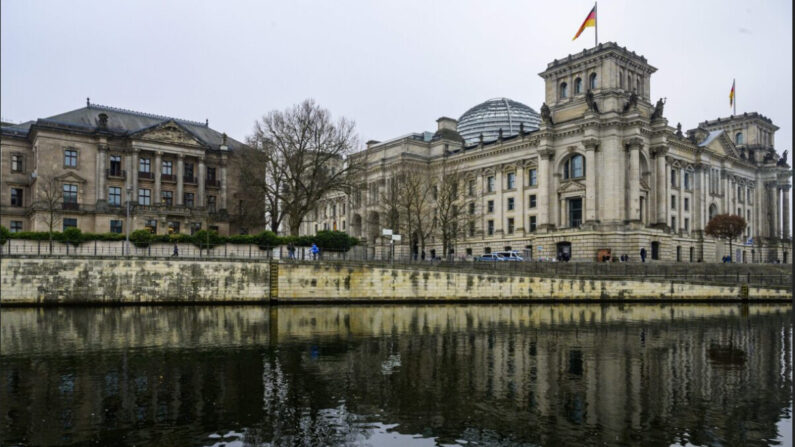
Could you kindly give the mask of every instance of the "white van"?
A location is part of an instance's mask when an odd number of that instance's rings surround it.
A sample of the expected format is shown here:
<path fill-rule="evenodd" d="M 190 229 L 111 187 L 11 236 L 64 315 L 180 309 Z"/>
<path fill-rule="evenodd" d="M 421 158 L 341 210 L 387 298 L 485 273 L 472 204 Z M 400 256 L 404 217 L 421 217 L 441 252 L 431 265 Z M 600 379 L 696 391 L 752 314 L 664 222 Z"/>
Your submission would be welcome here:
<path fill-rule="evenodd" d="M 505 251 L 495 252 L 494 254 L 500 255 L 503 259 L 505 261 L 524 261 L 523 257 L 519 255 L 518 251 L 513 250 L 511 251 Z"/>

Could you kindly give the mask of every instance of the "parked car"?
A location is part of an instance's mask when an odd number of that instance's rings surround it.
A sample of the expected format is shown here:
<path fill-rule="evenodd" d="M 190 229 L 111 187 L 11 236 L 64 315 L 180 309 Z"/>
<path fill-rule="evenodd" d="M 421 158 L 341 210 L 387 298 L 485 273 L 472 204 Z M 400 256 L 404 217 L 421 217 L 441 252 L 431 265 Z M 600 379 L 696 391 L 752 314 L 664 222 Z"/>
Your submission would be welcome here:
<path fill-rule="evenodd" d="M 492 254 L 485 254 L 481 256 L 476 258 L 477 261 L 504 261 L 506 260 L 502 255 L 494 253 L 490 253 Z"/>
<path fill-rule="evenodd" d="M 519 255 L 518 251 L 502 251 L 500 252 L 495 252 L 494 254 L 501 256 L 507 261 L 524 261 L 523 257 Z"/>

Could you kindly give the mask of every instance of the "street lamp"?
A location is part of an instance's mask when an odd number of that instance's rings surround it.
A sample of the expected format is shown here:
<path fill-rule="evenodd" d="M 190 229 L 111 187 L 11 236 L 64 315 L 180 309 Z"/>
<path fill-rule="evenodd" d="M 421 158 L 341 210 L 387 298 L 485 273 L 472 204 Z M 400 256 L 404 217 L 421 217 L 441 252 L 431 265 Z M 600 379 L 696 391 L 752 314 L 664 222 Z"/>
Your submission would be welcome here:
<path fill-rule="evenodd" d="M 126 189 L 127 194 L 126 207 L 126 220 L 125 225 L 126 231 L 125 246 L 125 250 L 128 255 L 130 251 L 129 247 L 130 227 L 130 198 L 131 200 L 132 187 L 128 186 Z"/>

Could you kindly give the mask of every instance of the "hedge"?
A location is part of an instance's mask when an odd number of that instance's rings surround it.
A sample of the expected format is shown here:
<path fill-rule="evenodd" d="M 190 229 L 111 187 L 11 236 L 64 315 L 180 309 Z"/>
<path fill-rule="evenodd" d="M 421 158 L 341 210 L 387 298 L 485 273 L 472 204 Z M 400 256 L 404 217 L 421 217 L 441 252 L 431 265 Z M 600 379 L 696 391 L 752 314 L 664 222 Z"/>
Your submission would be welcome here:
<path fill-rule="evenodd" d="M 358 239 L 338 231 L 319 231 L 316 236 L 287 236 L 281 237 L 270 231 L 264 231 L 255 235 L 242 235 L 222 236 L 213 231 L 201 230 L 192 235 L 181 234 L 155 235 L 145 229 L 141 229 L 132 232 L 129 240 L 138 247 L 145 247 L 153 243 L 191 243 L 201 248 L 210 248 L 223 244 L 256 244 L 262 249 L 269 249 L 283 245 L 292 244 L 301 247 L 309 247 L 314 243 L 323 250 L 346 251 L 359 243 Z M 125 241 L 125 234 L 113 233 L 84 233 L 77 228 L 69 228 L 63 232 L 52 232 L 52 240 L 77 245 L 85 242 L 96 241 Z M 7 228 L 0 226 L 0 246 L 8 239 L 33 240 L 46 241 L 50 240 L 50 232 L 24 232 L 10 233 Z"/>

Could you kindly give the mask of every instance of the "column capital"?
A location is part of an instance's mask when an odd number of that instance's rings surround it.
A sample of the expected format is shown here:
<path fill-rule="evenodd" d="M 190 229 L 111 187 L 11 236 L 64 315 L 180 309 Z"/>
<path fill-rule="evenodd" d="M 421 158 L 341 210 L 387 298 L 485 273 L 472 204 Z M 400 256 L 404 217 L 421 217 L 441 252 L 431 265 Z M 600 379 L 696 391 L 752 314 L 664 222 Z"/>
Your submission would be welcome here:
<path fill-rule="evenodd" d="M 665 155 L 668 151 L 668 147 L 663 145 L 657 145 L 651 147 L 651 152 L 654 157 L 658 157 L 665 156 Z"/>
<path fill-rule="evenodd" d="M 599 145 L 599 140 L 595 138 L 589 138 L 587 139 L 586 139 L 581 142 L 584 147 L 586 151 L 598 151 Z"/>
<path fill-rule="evenodd" d="M 554 156 L 555 152 L 553 149 L 549 148 L 543 148 L 545 149 L 540 149 L 539 148 L 538 153 L 541 158 L 552 159 Z"/>
<path fill-rule="evenodd" d="M 159 150 L 154 152 L 157 157 L 162 157 L 163 155 L 163 151 Z"/>
<path fill-rule="evenodd" d="M 179 154 L 176 154 L 178 159 L 180 160 L 184 160 L 185 158 L 185 154 L 181 153 L 177 153 Z"/>
<path fill-rule="evenodd" d="M 624 140 L 625 150 L 629 151 L 631 150 L 638 149 L 638 150 L 642 148 L 644 144 L 644 140 L 640 137 L 631 137 Z"/>

